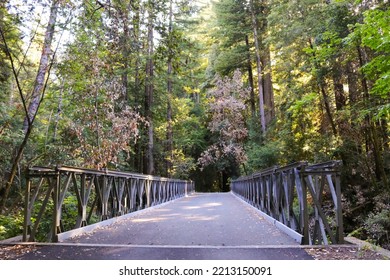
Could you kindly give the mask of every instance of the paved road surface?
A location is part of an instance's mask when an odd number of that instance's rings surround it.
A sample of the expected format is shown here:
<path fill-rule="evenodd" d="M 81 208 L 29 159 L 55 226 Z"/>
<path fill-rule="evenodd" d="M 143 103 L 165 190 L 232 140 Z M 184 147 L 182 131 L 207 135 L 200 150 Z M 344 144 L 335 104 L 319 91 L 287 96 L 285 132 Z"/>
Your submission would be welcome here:
<path fill-rule="evenodd" d="M 175 201 L 155 209 L 138 214 L 127 219 L 123 219 L 113 224 L 67 240 L 62 243 L 51 246 L 45 245 L 28 254 L 24 255 L 23 259 L 169 259 L 312 259 L 309 255 L 290 237 L 263 218 L 257 211 L 230 193 L 214 193 L 210 194 L 195 194 Z"/>

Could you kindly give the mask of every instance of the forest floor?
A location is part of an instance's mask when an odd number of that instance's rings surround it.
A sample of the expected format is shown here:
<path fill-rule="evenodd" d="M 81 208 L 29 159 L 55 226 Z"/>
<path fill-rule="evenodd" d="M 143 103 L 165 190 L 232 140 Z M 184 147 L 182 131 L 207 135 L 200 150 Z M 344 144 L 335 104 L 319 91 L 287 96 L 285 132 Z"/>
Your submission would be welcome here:
<path fill-rule="evenodd" d="M 331 246 L 329 247 L 320 247 L 306 248 L 305 251 L 315 259 L 318 260 L 389 260 L 390 258 L 376 251 L 372 250 L 368 248 L 350 247 L 339 247 Z"/>
<path fill-rule="evenodd" d="M 11 245 L 13 246 L 7 245 L 1 245 L 0 243 L 0 260 L 16 260 L 23 256 L 23 255 L 37 249 L 36 248 L 35 245 Z"/>

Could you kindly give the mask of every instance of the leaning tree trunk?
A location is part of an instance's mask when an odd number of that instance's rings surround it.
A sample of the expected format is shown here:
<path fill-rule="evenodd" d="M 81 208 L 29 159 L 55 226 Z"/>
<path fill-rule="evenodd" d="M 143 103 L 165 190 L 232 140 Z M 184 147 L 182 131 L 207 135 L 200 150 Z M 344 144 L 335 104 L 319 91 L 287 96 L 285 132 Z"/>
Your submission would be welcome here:
<path fill-rule="evenodd" d="M 39 65 L 38 72 L 35 81 L 34 86 L 31 97 L 31 101 L 28 107 L 28 114 L 25 118 L 23 126 L 23 130 L 26 135 L 27 129 L 28 131 L 28 126 L 31 126 L 34 120 L 36 115 L 43 96 L 43 91 L 45 83 L 45 78 L 47 73 L 50 66 L 51 47 L 54 35 L 54 31 L 55 27 L 59 4 L 59 0 L 53 0 L 51 7 L 49 21 L 46 29 L 44 43 Z"/>
<path fill-rule="evenodd" d="M 54 31 L 59 7 L 59 0 L 53 0 L 50 11 L 49 19 L 45 34 L 44 42 L 37 74 L 34 85 L 31 97 L 31 102 L 26 110 L 26 114 L 23 126 L 24 138 L 17 150 L 15 156 L 12 160 L 12 166 L 5 187 L 0 206 L 0 214 L 5 210 L 7 200 L 18 169 L 18 166 L 32 131 L 34 121 L 38 112 L 39 107 L 42 101 L 47 80 L 46 77 L 51 66 L 50 62 L 51 52 L 51 47 L 54 35 Z M 18 87 L 23 103 L 24 101 L 22 89 Z M 18 81 L 18 77 L 15 70 L 14 73 L 15 77 Z M 10 54 L 8 50 L 10 59 L 12 59 Z"/>

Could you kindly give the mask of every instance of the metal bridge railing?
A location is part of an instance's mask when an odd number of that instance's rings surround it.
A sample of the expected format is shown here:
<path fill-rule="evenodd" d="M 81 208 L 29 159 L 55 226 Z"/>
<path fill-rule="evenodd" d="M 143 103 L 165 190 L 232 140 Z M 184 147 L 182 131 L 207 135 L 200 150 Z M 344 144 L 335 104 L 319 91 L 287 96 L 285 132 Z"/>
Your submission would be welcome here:
<path fill-rule="evenodd" d="M 58 241 L 58 234 L 65 231 L 82 227 L 92 223 L 122 215 L 182 197 L 195 191 L 194 182 L 146 175 L 108 170 L 98 170 L 61 166 L 53 168 L 41 167 L 33 167 L 29 169 L 26 176 L 27 182 L 25 197 L 25 207 L 24 218 L 23 241 L 35 241 L 39 234 L 42 240 L 42 231 L 46 231 L 43 237 L 54 242 Z M 67 216 L 66 224 L 63 220 Z"/>
<path fill-rule="evenodd" d="M 298 162 L 283 167 L 275 166 L 261 171 L 245 177 L 241 177 L 232 181 L 231 186 L 232 191 L 247 202 L 278 221 L 302 235 L 302 244 L 340 244 L 344 242 L 343 231 L 343 222 L 341 200 L 340 177 L 341 161 L 330 161 L 321 164 L 309 165 L 305 162 Z"/>

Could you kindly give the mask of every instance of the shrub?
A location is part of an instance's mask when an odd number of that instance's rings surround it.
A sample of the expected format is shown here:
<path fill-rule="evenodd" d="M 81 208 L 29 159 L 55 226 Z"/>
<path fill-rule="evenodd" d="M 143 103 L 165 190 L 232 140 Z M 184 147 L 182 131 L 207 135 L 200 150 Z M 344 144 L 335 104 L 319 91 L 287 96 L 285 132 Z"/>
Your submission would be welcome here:
<path fill-rule="evenodd" d="M 384 245 L 388 246 L 390 242 L 390 238 L 389 234 L 390 230 L 390 209 L 385 209 L 377 213 L 370 213 L 365 221 L 365 227 L 369 235 L 369 238 L 373 240 L 376 244 L 383 246 Z"/>
<path fill-rule="evenodd" d="M 23 230 L 23 217 L 22 213 L 17 213 L 11 216 L 0 215 L 0 240 L 6 239 L 22 234 Z"/>
<path fill-rule="evenodd" d="M 276 142 L 269 142 L 264 145 L 260 145 L 252 144 L 247 147 L 248 153 L 247 151 L 248 157 L 248 163 L 249 171 L 251 172 L 259 170 L 270 167 L 274 165 L 278 164 L 279 159 L 280 155 L 280 147 L 279 143 L 275 141 Z"/>

